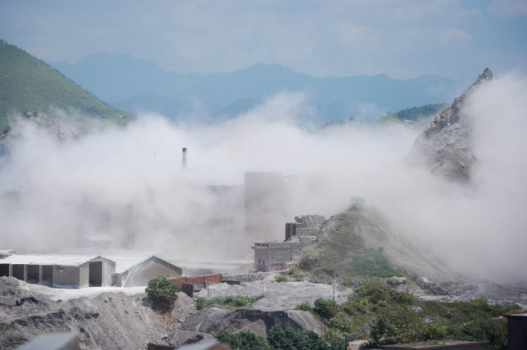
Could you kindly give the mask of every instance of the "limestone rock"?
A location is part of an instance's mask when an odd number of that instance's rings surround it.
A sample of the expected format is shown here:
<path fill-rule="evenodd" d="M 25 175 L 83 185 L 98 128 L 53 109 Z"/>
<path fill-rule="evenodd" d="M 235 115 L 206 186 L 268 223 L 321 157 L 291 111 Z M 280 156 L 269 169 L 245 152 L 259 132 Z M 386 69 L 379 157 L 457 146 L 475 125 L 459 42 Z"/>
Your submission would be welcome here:
<path fill-rule="evenodd" d="M 247 330 L 265 337 L 269 329 L 273 326 L 279 326 L 283 328 L 292 328 L 298 331 L 306 330 L 310 330 L 322 335 L 325 327 L 309 312 L 296 310 L 284 311 L 265 311 L 245 308 L 234 310 L 226 310 L 217 305 L 212 305 L 201 310 L 182 323 L 179 330 L 186 331 L 213 334 L 223 330 L 235 333 L 240 331 Z"/>
<path fill-rule="evenodd" d="M 405 285 L 407 281 L 407 279 L 403 277 L 395 277 L 395 276 L 388 279 L 387 279 L 386 283 L 391 287 L 396 287 L 404 284 Z"/>
<path fill-rule="evenodd" d="M 424 288 L 430 287 L 429 286 L 430 284 L 430 280 L 428 278 L 424 277 L 419 277 L 416 279 L 416 283 L 419 287 Z"/>
<path fill-rule="evenodd" d="M 432 121 L 420 134 L 416 140 L 406 160 L 410 164 L 427 167 L 434 174 L 438 174 L 455 180 L 468 181 L 470 177 L 470 170 L 476 159 L 473 153 L 473 142 L 472 138 L 473 126 L 473 121 L 468 114 L 466 108 L 466 100 L 480 85 L 492 79 L 492 71 L 487 67 L 479 76 L 475 83 L 470 86 L 463 94 L 455 98 L 452 104 L 435 117 Z"/>

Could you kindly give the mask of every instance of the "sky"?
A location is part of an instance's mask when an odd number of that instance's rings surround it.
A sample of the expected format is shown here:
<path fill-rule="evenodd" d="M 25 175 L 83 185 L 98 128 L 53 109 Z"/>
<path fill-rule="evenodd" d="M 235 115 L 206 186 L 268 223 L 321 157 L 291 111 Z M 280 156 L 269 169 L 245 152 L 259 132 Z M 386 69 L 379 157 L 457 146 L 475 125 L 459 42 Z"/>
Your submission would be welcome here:
<path fill-rule="evenodd" d="M 247 68 L 257 63 L 276 63 L 316 77 L 384 74 L 397 79 L 407 79 L 425 75 L 440 75 L 455 79 L 474 77 L 488 65 L 496 72 L 527 71 L 527 0 L 265 0 L 203 0 L 189 1 L 167 0 L 89 0 L 0 0 L 0 38 L 18 46 L 48 62 L 75 62 L 94 53 L 122 53 L 151 61 L 168 70 L 180 72 L 224 72 Z"/>

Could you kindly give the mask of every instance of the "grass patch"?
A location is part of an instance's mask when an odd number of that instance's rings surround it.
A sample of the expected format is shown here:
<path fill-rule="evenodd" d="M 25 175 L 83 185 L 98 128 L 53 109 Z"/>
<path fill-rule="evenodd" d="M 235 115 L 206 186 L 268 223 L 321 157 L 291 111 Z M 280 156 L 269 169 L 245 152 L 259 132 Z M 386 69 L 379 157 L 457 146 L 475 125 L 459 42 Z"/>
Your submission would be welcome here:
<path fill-rule="evenodd" d="M 211 305 L 216 304 L 233 308 L 237 308 L 246 306 L 251 304 L 263 298 L 263 294 L 258 296 L 223 296 L 215 297 L 208 299 L 201 297 L 196 297 L 196 306 L 198 310 Z"/>

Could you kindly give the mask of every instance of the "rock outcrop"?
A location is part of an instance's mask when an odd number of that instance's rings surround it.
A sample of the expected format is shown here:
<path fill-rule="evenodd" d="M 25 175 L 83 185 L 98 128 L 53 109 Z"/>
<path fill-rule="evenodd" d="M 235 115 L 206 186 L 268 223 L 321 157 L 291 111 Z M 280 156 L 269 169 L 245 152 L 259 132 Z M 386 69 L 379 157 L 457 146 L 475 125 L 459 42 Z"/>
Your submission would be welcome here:
<path fill-rule="evenodd" d="M 27 284 L 12 277 L 0 277 L 0 349 L 14 349 L 38 335 L 46 333 L 71 331 L 79 333 L 82 349 L 145 349 L 148 343 L 163 343 L 188 315 L 196 311 L 194 301 L 185 294 L 180 292 L 173 308 L 170 312 L 162 313 L 153 309 L 150 301 L 144 293 L 129 295 L 122 293 L 104 293 L 96 296 L 82 297 L 65 301 L 56 301 L 50 298 L 56 290 L 43 286 Z"/>
<path fill-rule="evenodd" d="M 407 159 L 408 163 L 425 166 L 432 172 L 455 180 L 468 181 L 470 177 L 470 171 L 475 159 L 473 152 L 473 142 L 472 137 L 473 121 L 467 112 L 466 107 L 467 98 L 482 84 L 492 79 L 492 71 L 487 67 L 479 76 L 475 83 L 470 86 L 463 94 L 455 98 L 452 104 L 435 117 L 429 125 L 420 133 L 413 146 Z"/>
<path fill-rule="evenodd" d="M 212 305 L 203 309 L 186 319 L 181 325 L 173 334 L 171 338 L 171 344 L 175 346 L 180 346 L 194 340 L 199 341 L 222 330 L 224 330 L 234 333 L 242 331 L 250 331 L 258 335 L 266 337 L 271 327 L 276 326 L 283 328 L 291 328 L 297 331 L 310 330 L 322 335 L 325 327 L 310 312 L 297 310 L 281 311 L 265 311 L 253 309 L 243 308 L 235 310 L 228 310 L 216 305 Z"/>
<path fill-rule="evenodd" d="M 22 137 L 24 127 L 34 127 L 38 132 L 42 132 L 50 136 L 56 141 L 61 142 L 77 139 L 79 135 L 74 129 L 61 120 L 56 118 L 50 118 L 43 114 L 36 112 L 29 112 L 27 111 L 20 116 L 16 117 L 12 123 L 4 130 L 0 136 L 0 151 L 8 149 L 15 140 Z"/>

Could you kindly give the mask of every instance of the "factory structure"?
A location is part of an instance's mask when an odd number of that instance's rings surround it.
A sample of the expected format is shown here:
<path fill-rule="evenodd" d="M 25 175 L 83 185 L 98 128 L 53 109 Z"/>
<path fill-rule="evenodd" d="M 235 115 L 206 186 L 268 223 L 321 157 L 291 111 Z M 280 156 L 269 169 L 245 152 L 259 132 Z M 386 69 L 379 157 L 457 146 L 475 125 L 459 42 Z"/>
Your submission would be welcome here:
<path fill-rule="evenodd" d="M 0 277 L 4 276 L 13 277 L 28 283 L 44 285 L 49 287 L 64 288 L 109 287 L 109 286 L 124 287 L 146 286 L 149 280 L 161 276 L 168 278 L 182 276 L 182 269 L 154 255 L 123 251 L 115 252 L 109 251 L 107 256 L 80 254 L 18 254 L 9 250 L 0 250 Z"/>

